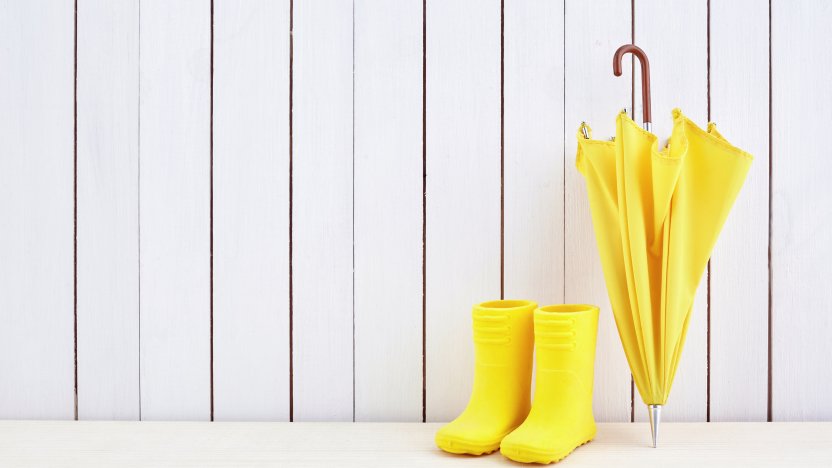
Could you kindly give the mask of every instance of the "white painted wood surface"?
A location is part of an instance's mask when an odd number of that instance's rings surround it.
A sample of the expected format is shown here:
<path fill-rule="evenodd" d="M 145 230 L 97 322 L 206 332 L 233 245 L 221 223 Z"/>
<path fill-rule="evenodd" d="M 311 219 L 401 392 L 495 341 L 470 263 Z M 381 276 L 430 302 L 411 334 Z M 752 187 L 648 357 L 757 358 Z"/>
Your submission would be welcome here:
<path fill-rule="evenodd" d="M 356 0 L 355 5 L 355 120 L 354 187 L 355 335 L 355 420 L 422 421 L 422 319 L 423 135 L 422 114 L 423 2 L 419 0 L 392 2 L 384 0 Z"/>
<path fill-rule="evenodd" d="M 30 422 L 9 421 L 0 423 L 0 461 L 7 465 L 67 467 L 106 466 L 143 467 L 168 466 L 234 467 L 245 466 L 282 466 L 305 467 L 334 466 L 354 467 L 425 466 L 453 467 L 464 466 L 510 466 L 511 462 L 498 453 L 479 457 L 446 454 L 434 446 L 433 435 L 441 424 L 387 423 L 196 423 L 124 422 Z M 649 448 L 649 430 L 646 424 L 608 423 L 599 425 L 597 435 L 592 442 L 577 449 L 562 462 L 568 466 L 617 467 L 671 466 L 678 467 L 780 466 L 825 467 L 832 456 L 832 423 L 669 423 L 664 425 L 659 449 Z"/>
<path fill-rule="evenodd" d="M 772 200 L 772 362 L 772 416 L 774 420 L 832 420 L 830 349 L 832 289 L 829 280 L 832 275 L 832 208 L 828 178 L 832 165 L 824 138 L 832 118 L 832 91 L 827 84 L 832 80 L 828 48 L 832 34 L 828 26 L 832 13 L 832 4 L 819 2 L 791 2 L 773 1 L 772 6 Z"/>
<path fill-rule="evenodd" d="M 564 160 L 561 156 L 564 148 L 564 101 L 564 6 L 563 1 L 535 0 L 504 2 L 504 156 L 504 294 L 506 298 L 528 298 L 542 305 L 563 303 L 564 252 L 564 217 Z"/>
<path fill-rule="evenodd" d="M 293 301 L 294 417 L 295 421 L 316 420 L 353 420 L 353 366 L 353 132 L 353 2 L 328 0 L 317 2 L 294 2 L 293 128 Z"/>
<path fill-rule="evenodd" d="M 665 145 L 672 128 L 672 108 L 678 108 L 702 128 L 706 128 L 708 103 L 707 63 L 707 0 L 686 1 L 636 0 L 634 5 L 635 43 L 645 51 L 650 59 L 653 125 L 651 130 L 658 136 L 661 145 Z M 708 319 L 708 284 L 707 269 L 703 274 L 696 296 L 684 346 L 670 396 L 663 411 L 663 419 L 670 421 L 705 421 L 707 417 L 707 384 L 708 372 L 707 349 Z M 642 107 L 640 67 L 635 65 L 635 121 L 642 122 Z M 635 420 L 647 421 L 647 411 L 636 390 L 634 405 Z M 680 15 L 680 9 L 684 4 L 685 12 Z"/>
<path fill-rule="evenodd" d="M 113 2 L 106 0 L 84 0 L 78 4 L 78 126 L 77 154 L 78 260 L 77 268 L 78 366 L 78 419 L 139 419 L 140 408 L 139 355 L 139 109 L 139 1 Z"/>
<path fill-rule="evenodd" d="M 465 407 L 471 389 L 473 374 L 473 346 L 471 330 L 471 306 L 476 303 L 500 297 L 500 184 L 500 76 L 501 2 L 496 0 L 431 0 L 426 3 L 426 145 L 427 151 L 426 284 L 426 415 L 429 422 L 452 419 Z"/>
<path fill-rule="evenodd" d="M 289 416 L 289 164 L 289 0 L 244 2 L 216 0 L 215 8 L 213 199 L 214 270 L 214 420 L 288 420 Z"/>
<path fill-rule="evenodd" d="M 745 0 L 741 1 L 711 0 L 710 93 L 711 119 L 732 143 L 752 154 L 755 158 L 747 178 L 712 255 L 710 289 L 710 421 L 763 421 L 767 420 L 768 388 L 768 228 L 769 155 L 768 132 L 769 105 L 768 92 L 768 2 L 764 0 Z"/>
<path fill-rule="evenodd" d="M 598 305 L 601 309 L 598 330 L 595 368 L 594 413 L 601 419 L 607 421 L 630 421 L 632 405 L 630 371 L 623 351 L 606 289 L 590 213 L 585 181 L 574 165 L 577 148 L 576 135 L 581 122 L 586 121 L 593 129 L 593 138 L 604 139 L 615 135 L 615 117 L 625 107 L 629 107 L 632 99 L 630 61 L 623 62 L 623 77 L 615 77 L 612 72 L 612 55 L 619 46 L 629 42 L 631 37 L 630 4 L 611 0 L 598 5 L 594 15 L 583 14 L 584 1 L 566 1 L 565 86 L 564 166 L 565 242 L 564 301 L 571 303 L 589 303 Z"/>
<path fill-rule="evenodd" d="M 76 407 L 80 419 L 210 419 L 227 420 L 396 420 L 447 420 L 458 414 L 468 397 L 472 377 L 471 305 L 502 295 L 546 302 L 592 302 L 602 306 L 596 367 L 595 411 L 599 420 L 630 420 L 630 377 L 608 304 L 582 179 L 574 167 L 576 128 L 587 120 L 599 139 L 612 136 L 615 113 L 632 102 L 630 59 L 620 79 L 610 73 L 613 50 L 631 40 L 631 2 L 512 0 L 289 2 L 214 0 L 213 181 L 211 177 L 211 1 L 78 0 L 78 31 L 71 1 L 0 2 L 0 137 L 6 143 L 0 157 L 0 418 L 73 418 Z M 666 138 L 675 105 L 704 127 L 708 111 L 728 138 L 757 157 L 712 258 L 709 327 L 707 277 L 699 291 L 682 363 L 665 415 L 666 420 L 787 420 L 832 419 L 828 388 L 832 299 L 824 282 L 830 275 L 828 164 L 820 140 L 832 118 L 832 96 L 826 88 L 830 9 L 823 0 L 772 1 L 772 128 L 769 132 L 769 3 L 764 0 L 637 1 L 635 5 L 635 42 L 646 50 L 652 62 L 654 130 Z M 77 277 L 74 273 L 73 217 L 77 208 Z M 645 419 L 640 397 L 635 397 L 635 417 Z M 294 229 L 290 273 L 290 207 Z M 73 111 L 77 65 L 77 120 Z M 422 346 L 423 287 L 426 327 Z M 77 143 L 77 181 L 72 168 Z M 769 137 L 774 157 L 769 174 Z"/>
<path fill-rule="evenodd" d="M 159 0 L 143 0 L 141 4 L 140 49 L 140 222 L 141 392 L 141 419 L 167 419 L 208 420 L 211 412 L 210 339 L 210 62 L 211 26 L 210 3 L 194 0 L 171 3 Z"/>
<path fill-rule="evenodd" d="M 52 1 L 32 2 L 4 1 L 0 6 L 0 71 L 0 139 L 4 142 L 0 160 L 0 331 L 0 418 L 68 419 L 74 417 L 73 193 L 73 32 L 74 16 L 72 3 Z"/>

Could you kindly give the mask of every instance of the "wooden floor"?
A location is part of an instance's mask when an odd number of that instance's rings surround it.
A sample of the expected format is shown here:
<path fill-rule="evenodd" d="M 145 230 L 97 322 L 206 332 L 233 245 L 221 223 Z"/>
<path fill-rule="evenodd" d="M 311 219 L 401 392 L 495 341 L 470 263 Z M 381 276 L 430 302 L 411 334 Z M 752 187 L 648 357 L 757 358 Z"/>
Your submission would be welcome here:
<path fill-rule="evenodd" d="M 166 422 L 60 422 L 0 421 L 0 467 L 31 466 L 155 466 L 187 467 L 244 466 L 277 466 L 296 467 L 319 466 L 390 467 L 426 466 L 454 467 L 493 466 L 519 466 L 497 453 L 478 458 L 445 454 L 433 445 L 433 435 L 439 424 L 389 423 L 228 423 Z M 832 466 L 832 423 L 663 423 L 659 449 L 649 448 L 649 428 L 644 424 L 600 423 L 596 440 L 574 451 L 559 466 L 623 467 L 686 466 Z"/>

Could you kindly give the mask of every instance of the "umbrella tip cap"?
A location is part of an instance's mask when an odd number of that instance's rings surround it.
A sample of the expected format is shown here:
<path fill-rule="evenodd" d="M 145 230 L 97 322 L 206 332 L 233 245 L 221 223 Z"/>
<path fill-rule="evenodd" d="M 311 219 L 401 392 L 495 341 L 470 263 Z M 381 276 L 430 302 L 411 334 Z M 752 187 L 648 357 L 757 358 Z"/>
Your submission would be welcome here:
<path fill-rule="evenodd" d="M 659 434 L 659 428 L 661 420 L 661 411 L 662 405 L 658 405 L 650 404 L 648 407 L 648 412 L 651 432 L 652 440 L 652 447 L 655 448 L 657 447 L 658 438 Z"/>

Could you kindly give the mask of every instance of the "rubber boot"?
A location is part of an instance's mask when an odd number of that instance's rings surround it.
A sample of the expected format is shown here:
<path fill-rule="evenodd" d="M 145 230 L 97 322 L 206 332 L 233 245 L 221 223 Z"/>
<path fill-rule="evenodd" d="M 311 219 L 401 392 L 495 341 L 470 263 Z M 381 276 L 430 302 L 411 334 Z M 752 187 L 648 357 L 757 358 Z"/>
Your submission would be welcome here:
<path fill-rule="evenodd" d="M 531 301 L 511 300 L 502 300 L 482 303 L 473 307 L 473 335 L 475 347 L 475 367 L 473 389 L 467 407 L 456 419 L 443 427 L 436 433 L 435 440 L 438 447 L 447 452 L 461 454 L 481 455 L 497 450 L 503 437 L 521 424 L 529 413 L 533 347 L 533 314 L 537 304 Z"/>
<path fill-rule="evenodd" d="M 528 417 L 517 429 L 504 438 L 501 444 L 501 453 L 509 459 L 520 462 L 550 463 L 561 460 L 579 446 L 589 442 L 596 435 L 596 427 L 592 411 L 593 375 L 599 308 L 589 305 L 554 305 L 536 309 L 534 315 L 534 323 L 536 358 L 536 378 L 534 402 Z"/>

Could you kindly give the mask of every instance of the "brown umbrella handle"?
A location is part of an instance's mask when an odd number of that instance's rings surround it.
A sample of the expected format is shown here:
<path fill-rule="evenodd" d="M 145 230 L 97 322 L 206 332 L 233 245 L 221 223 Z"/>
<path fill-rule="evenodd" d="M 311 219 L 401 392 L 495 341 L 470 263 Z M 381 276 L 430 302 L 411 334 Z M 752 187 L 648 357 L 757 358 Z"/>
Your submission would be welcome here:
<path fill-rule="evenodd" d="M 613 71 L 615 76 L 622 76 L 622 59 L 625 53 L 631 53 L 639 59 L 641 67 L 642 85 L 643 113 L 643 120 L 645 125 L 645 129 L 649 129 L 649 125 L 652 121 L 651 114 L 650 74 L 649 67 L 649 61 L 644 51 L 640 48 L 632 44 L 625 44 L 618 48 L 615 53 L 613 59 Z"/>

